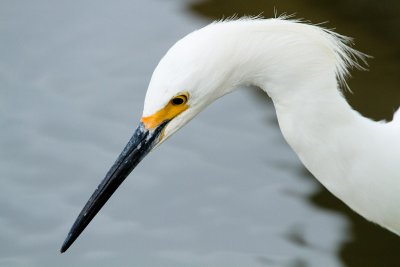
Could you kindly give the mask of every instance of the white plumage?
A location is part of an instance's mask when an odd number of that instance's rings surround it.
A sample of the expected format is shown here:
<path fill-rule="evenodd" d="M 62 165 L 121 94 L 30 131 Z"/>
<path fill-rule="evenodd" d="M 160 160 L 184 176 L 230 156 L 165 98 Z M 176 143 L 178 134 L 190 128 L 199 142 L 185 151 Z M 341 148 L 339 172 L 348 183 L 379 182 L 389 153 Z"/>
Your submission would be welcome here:
<path fill-rule="evenodd" d="M 280 127 L 285 138 L 307 168 L 326 188 L 357 212 L 366 218 L 398 234 L 400 233 L 400 213 L 398 209 L 400 201 L 400 112 L 397 113 L 393 121 L 388 123 L 376 122 L 362 116 L 351 108 L 342 95 L 340 85 L 346 86 L 345 81 L 349 68 L 354 67 L 361 68 L 356 59 L 364 61 L 365 56 L 347 45 L 350 39 L 320 27 L 295 21 L 279 19 L 242 19 L 231 21 L 216 22 L 188 35 L 174 45 L 160 62 L 153 75 L 146 97 L 143 116 L 148 116 L 160 109 L 175 95 L 182 91 L 188 91 L 191 97 L 188 103 L 190 108 L 175 118 L 166 126 L 164 139 L 181 127 L 214 100 L 244 85 L 255 85 L 264 90 L 272 99 L 275 106 Z"/>
<path fill-rule="evenodd" d="M 340 84 L 346 88 L 345 78 L 350 67 L 360 67 L 356 60 L 364 60 L 365 56 L 348 46 L 349 39 L 319 27 L 291 20 L 278 19 L 245 19 L 217 22 L 188 35 L 174 45 L 160 62 L 153 74 L 146 96 L 141 123 L 122 153 L 79 215 L 62 247 L 61 252 L 66 251 L 122 182 L 149 151 L 165 140 L 216 99 L 242 86 L 251 85 L 260 87 L 272 98 L 281 130 L 286 140 L 309 171 L 331 192 L 362 216 L 400 235 L 400 213 L 398 209 L 400 201 L 400 111 L 396 112 L 393 122 L 375 122 L 362 116 L 351 108 L 341 93 Z M 239 105 L 238 109 L 246 108 Z"/>

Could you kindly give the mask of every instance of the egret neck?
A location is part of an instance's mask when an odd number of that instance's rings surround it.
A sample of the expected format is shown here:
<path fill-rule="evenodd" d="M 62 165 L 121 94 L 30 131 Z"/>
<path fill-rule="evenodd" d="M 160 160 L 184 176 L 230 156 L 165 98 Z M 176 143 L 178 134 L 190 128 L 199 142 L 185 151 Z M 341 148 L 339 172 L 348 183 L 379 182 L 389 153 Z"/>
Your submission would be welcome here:
<path fill-rule="evenodd" d="M 221 62 L 209 68 L 219 69 L 223 66 L 221 73 L 227 73 L 225 85 L 225 93 L 230 92 L 239 86 L 248 85 L 258 86 L 270 96 L 274 104 L 280 128 L 285 139 L 309 171 L 330 191 L 350 207 L 366 218 L 398 234 L 400 233 L 400 212 L 396 212 L 400 202 L 400 162 L 394 162 L 400 159 L 400 122 L 376 122 L 362 116 L 349 105 L 342 93 L 341 87 L 346 89 L 346 84 L 341 85 L 349 67 L 360 67 L 351 57 L 363 56 L 345 45 L 340 37 L 314 26 L 281 21 L 265 25 L 262 30 L 259 22 L 248 21 L 237 27 L 232 28 L 229 37 L 220 33 L 226 39 L 222 41 L 228 63 Z"/>

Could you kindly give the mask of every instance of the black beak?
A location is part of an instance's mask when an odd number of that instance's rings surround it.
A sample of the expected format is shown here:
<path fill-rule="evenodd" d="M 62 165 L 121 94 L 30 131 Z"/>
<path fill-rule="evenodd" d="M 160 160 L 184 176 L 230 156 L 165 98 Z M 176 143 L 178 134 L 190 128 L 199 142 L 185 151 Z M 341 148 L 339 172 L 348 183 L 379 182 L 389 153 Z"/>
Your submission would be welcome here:
<path fill-rule="evenodd" d="M 138 164 L 152 149 L 160 140 L 160 136 L 168 121 L 165 121 L 156 128 L 150 131 L 146 129 L 142 123 L 138 127 L 126 146 L 114 164 L 108 172 L 103 180 L 94 192 L 78 216 L 61 248 L 61 253 L 65 252 L 73 243 L 112 195 L 130 173 Z"/>

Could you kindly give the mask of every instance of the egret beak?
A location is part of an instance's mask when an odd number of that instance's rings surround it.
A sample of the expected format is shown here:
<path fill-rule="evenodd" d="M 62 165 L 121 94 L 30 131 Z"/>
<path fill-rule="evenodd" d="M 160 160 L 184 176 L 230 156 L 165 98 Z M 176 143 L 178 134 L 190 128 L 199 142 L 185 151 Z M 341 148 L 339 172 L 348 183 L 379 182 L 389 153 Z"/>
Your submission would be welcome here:
<path fill-rule="evenodd" d="M 155 128 L 148 131 L 142 122 L 140 124 L 124 149 L 114 164 L 108 172 L 103 180 L 94 192 L 80 213 L 70 230 L 60 250 L 61 253 L 65 252 L 73 243 L 112 195 L 124 180 L 145 156 L 151 151 L 153 147 L 159 143 L 161 133 L 169 121 L 170 120 L 166 120 L 160 124 Z"/>

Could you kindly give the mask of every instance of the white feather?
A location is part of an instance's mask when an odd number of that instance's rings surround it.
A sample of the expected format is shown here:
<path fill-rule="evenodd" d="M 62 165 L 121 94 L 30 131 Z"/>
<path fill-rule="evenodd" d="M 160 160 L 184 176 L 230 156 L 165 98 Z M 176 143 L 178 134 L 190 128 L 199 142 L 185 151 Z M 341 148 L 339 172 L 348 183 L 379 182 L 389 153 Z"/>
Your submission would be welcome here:
<path fill-rule="evenodd" d="M 256 85 L 263 89 L 273 99 L 280 127 L 285 138 L 304 164 L 324 186 L 353 209 L 366 218 L 381 225 L 398 234 L 400 233 L 400 213 L 398 209 L 400 201 L 400 128 L 392 123 L 378 123 L 363 117 L 349 106 L 340 91 L 340 85 L 346 85 L 345 79 L 349 74 L 349 68 L 362 68 L 358 61 L 365 62 L 366 55 L 359 52 L 350 47 L 351 39 L 315 25 L 307 24 L 297 20 L 244 18 L 236 20 L 226 20 L 213 23 L 186 36 L 172 47 L 158 65 L 154 73 L 147 92 L 143 115 L 147 116 L 153 114 L 163 107 L 175 95 L 183 91 L 189 92 L 190 96 L 189 102 L 190 108 L 171 121 L 165 129 L 165 138 L 180 128 L 214 100 L 234 90 L 240 85 Z M 400 116 L 398 111 L 393 119 L 399 126 Z"/>
<path fill-rule="evenodd" d="M 398 124 L 400 128 L 400 107 L 394 114 L 393 118 L 393 122 Z"/>

